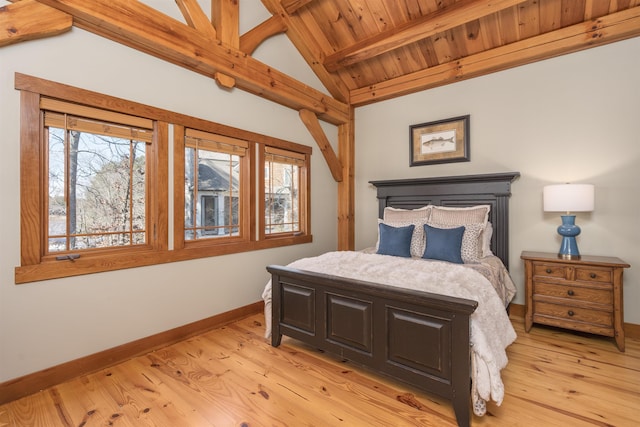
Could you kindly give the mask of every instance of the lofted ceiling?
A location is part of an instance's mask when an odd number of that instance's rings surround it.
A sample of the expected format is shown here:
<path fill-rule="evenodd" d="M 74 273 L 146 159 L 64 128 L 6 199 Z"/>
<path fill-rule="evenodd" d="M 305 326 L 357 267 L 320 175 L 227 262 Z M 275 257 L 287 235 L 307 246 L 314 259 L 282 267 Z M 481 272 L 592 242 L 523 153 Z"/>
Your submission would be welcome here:
<path fill-rule="evenodd" d="M 602 44 L 640 35 L 640 0 L 261 0 L 272 14 L 281 15 L 287 21 L 288 35 L 335 98 L 357 106 L 430 88 Z"/>

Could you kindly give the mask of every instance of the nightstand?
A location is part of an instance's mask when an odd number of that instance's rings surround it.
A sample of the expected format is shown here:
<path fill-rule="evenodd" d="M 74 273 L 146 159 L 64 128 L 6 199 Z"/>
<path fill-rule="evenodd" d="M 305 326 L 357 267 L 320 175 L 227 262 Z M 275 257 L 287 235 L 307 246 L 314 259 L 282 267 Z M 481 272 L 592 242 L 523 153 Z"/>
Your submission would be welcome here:
<path fill-rule="evenodd" d="M 526 293 L 525 330 L 529 332 L 533 323 L 537 323 L 590 333 L 613 337 L 620 351 L 625 351 L 623 304 L 623 270 L 631 266 L 616 257 L 582 256 L 578 259 L 564 260 L 556 254 L 550 253 L 523 251 L 521 257 L 525 263 L 525 281 Z"/>

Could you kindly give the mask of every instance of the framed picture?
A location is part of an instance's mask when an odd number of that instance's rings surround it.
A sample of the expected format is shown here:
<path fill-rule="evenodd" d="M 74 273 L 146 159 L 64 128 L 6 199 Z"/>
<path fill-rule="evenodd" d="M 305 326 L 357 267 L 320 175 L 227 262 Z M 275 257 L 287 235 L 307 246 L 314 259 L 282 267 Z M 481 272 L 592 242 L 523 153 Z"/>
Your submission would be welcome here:
<path fill-rule="evenodd" d="M 470 160 L 470 142 L 469 138 L 470 128 L 470 115 L 414 125 L 410 125 L 410 166 L 416 166 L 432 164 L 455 162 L 462 162 Z"/>

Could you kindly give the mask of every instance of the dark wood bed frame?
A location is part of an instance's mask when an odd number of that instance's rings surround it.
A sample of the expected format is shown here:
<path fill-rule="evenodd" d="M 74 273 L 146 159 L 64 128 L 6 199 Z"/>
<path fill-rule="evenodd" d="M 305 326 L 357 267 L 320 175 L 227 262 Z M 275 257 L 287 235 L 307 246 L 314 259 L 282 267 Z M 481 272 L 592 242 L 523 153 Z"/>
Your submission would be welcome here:
<path fill-rule="evenodd" d="M 272 346 L 279 347 L 283 334 L 290 337 L 421 389 L 448 399 L 452 402 L 457 421 L 460 426 L 469 426 L 471 417 L 470 390 L 471 382 L 470 359 L 470 316 L 478 306 L 476 301 L 411 290 L 294 269 L 282 266 L 268 266 L 267 270 L 272 274 Z M 508 266 L 509 246 L 508 241 L 510 183 L 520 175 L 518 172 L 493 174 L 383 181 L 371 181 L 377 189 L 380 219 L 386 206 L 409 209 L 417 208 L 429 204 L 460 207 L 481 204 L 491 204 L 490 219 L 493 225 L 492 250 Z"/>

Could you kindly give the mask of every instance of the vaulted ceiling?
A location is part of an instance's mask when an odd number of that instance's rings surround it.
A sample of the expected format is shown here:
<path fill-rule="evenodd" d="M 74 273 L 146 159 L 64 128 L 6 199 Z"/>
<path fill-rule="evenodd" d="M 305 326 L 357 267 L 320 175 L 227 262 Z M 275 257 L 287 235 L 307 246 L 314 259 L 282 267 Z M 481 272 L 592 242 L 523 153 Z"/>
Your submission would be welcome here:
<path fill-rule="evenodd" d="M 273 14 L 282 16 L 288 28 L 287 34 L 302 53 L 333 96 L 357 106 L 410 93 L 610 42 L 640 35 L 640 0 L 262 0 Z"/>

